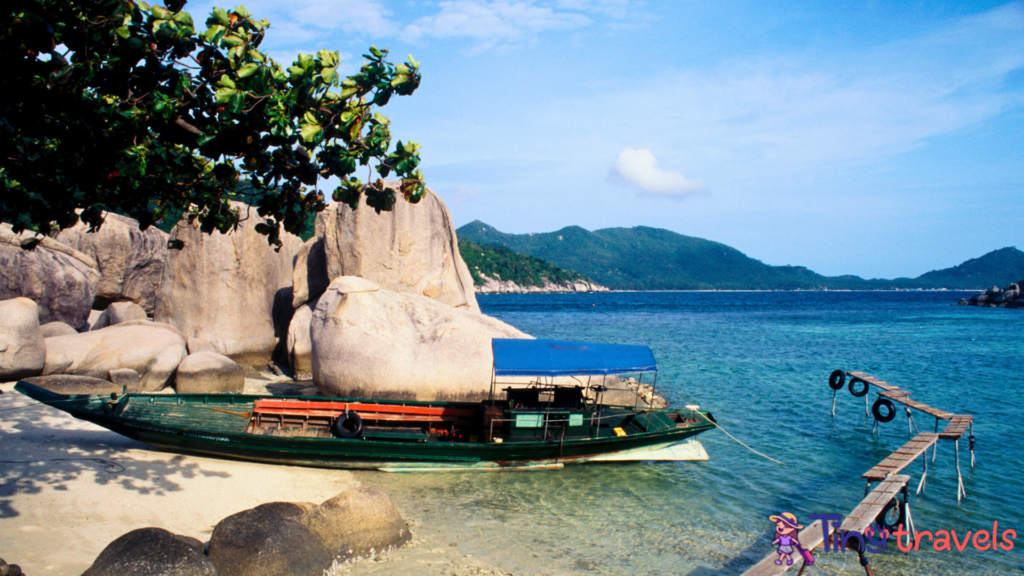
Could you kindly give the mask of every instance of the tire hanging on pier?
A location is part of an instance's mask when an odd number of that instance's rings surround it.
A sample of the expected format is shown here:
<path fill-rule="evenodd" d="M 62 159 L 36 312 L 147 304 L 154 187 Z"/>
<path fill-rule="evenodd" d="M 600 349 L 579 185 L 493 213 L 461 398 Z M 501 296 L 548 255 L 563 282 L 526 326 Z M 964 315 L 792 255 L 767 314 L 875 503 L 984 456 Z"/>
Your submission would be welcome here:
<path fill-rule="evenodd" d="M 883 423 L 889 422 L 895 418 L 896 412 L 895 406 L 889 399 L 879 397 L 872 406 L 872 413 L 875 419 Z"/>
<path fill-rule="evenodd" d="M 357 438 L 361 434 L 363 427 L 362 420 L 358 413 L 349 410 L 344 416 L 340 416 L 331 424 L 331 431 L 336 437 L 346 439 Z"/>
<path fill-rule="evenodd" d="M 876 523 L 886 529 L 891 533 L 896 531 L 900 526 L 905 524 L 906 520 L 906 507 L 905 503 L 900 502 L 898 498 L 893 498 L 883 509 L 876 519 Z"/>
<path fill-rule="evenodd" d="M 868 392 L 870 387 L 866 381 L 856 378 L 852 378 L 849 383 L 848 388 L 851 394 L 855 397 L 861 397 L 865 396 Z M 855 389 L 857 384 L 862 384 L 863 388 L 859 389 Z"/>
<path fill-rule="evenodd" d="M 837 369 L 831 373 L 828 383 L 830 388 L 834 390 L 839 390 L 843 388 L 845 384 L 845 380 L 846 374 L 841 370 Z"/>

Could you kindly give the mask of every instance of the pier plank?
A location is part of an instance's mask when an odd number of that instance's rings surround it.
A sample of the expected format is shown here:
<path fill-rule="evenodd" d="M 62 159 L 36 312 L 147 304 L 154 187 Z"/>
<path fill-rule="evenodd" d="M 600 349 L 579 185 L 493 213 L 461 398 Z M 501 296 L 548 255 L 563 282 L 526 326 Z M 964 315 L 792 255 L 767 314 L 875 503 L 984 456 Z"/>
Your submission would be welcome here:
<path fill-rule="evenodd" d="M 910 475 L 893 475 L 888 477 L 872 490 L 868 495 L 844 520 L 839 530 L 863 532 L 871 525 L 882 511 L 887 503 L 897 495 L 910 480 Z"/>
<path fill-rule="evenodd" d="M 947 426 L 938 436 L 943 439 L 947 439 L 956 440 L 963 436 L 968 430 L 973 421 L 973 416 L 967 415 L 954 415 Z"/>
<path fill-rule="evenodd" d="M 939 438 L 941 434 L 929 433 L 920 433 L 861 476 L 864 479 L 870 481 L 886 480 L 890 475 L 900 472 L 935 443 Z"/>
<path fill-rule="evenodd" d="M 800 567 L 804 563 L 798 551 L 794 551 L 793 558 L 795 563 L 791 566 L 774 564 L 779 555 L 773 552 L 764 558 L 760 562 L 743 573 L 743 576 L 775 576 L 785 573 L 788 569 Z M 821 520 L 817 520 L 799 532 L 798 538 L 802 546 L 808 550 L 813 550 L 824 542 Z"/>

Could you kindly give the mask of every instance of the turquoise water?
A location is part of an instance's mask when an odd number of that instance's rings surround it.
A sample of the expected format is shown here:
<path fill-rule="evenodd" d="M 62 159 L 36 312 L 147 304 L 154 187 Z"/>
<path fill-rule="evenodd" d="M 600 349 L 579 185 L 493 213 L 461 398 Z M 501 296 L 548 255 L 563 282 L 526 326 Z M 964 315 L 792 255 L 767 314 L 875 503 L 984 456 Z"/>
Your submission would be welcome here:
<path fill-rule="evenodd" d="M 940 441 L 936 463 L 930 463 L 926 492 L 911 499 L 912 514 L 918 530 L 956 530 L 960 539 L 967 530 L 991 529 L 993 522 L 1021 533 L 1012 551 L 935 551 L 926 543 L 918 552 L 898 552 L 892 539 L 886 552 L 869 558 L 879 574 L 1003 574 L 1024 572 L 1024 447 L 1016 434 L 1024 420 L 1024 311 L 950 306 L 966 294 L 947 292 L 805 292 L 693 293 L 686 292 L 565 295 L 479 295 L 481 310 L 537 337 L 650 345 L 659 363 L 658 388 L 673 405 L 696 403 L 713 412 L 724 429 L 785 465 L 760 458 L 716 430 L 700 437 L 711 457 L 708 462 L 597 464 L 541 472 L 449 474 L 373 478 L 398 501 L 428 503 L 408 512 L 428 525 L 444 525 L 464 548 L 515 574 L 623 574 L 641 569 L 645 574 L 738 574 L 772 551 L 770 515 L 788 511 L 805 521 L 810 513 L 849 513 L 864 495 L 862 474 L 908 440 L 907 421 L 902 411 L 873 438 L 863 400 L 839 391 L 835 419 L 830 416 L 832 393 L 826 382 L 832 369 L 861 370 L 912 392 L 916 400 L 947 411 L 975 415 L 977 467 L 971 468 L 966 438 L 959 442 L 967 499 L 957 504 L 953 442 Z M 864 574 L 854 553 L 819 553 L 814 574 Z M 934 419 L 917 412 L 914 419 L 924 432 L 934 430 Z M 923 467 L 919 460 L 908 469 L 915 489 Z"/>

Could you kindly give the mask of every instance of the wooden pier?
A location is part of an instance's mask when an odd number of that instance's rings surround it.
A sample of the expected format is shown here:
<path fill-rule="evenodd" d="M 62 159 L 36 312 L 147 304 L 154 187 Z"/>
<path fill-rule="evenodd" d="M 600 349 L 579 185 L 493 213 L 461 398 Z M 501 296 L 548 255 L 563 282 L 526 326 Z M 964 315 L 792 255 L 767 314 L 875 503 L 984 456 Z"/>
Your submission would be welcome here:
<path fill-rule="evenodd" d="M 953 440 L 955 448 L 958 485 L 957 492 L 958 502 L 966 495 L 959 463 L 959 439 L 968 434 L 972 468 L 974 464 L 973 416 L 947 412 L 911 399 L 910 392 L 861 372 L 844 373 L 836 370 L 828 381 L 833 391 L 832 415 L 835 415 L 835 393 L 844 386 L 846 378 L 850 377 L 849 389 L 854 396 L 864 396 L 867 410 L 867 395 L 871 387 L 878 388 L 878 398 L 870 411 L 875 417 L 872 433 L 878 430 L 879 423 L 891 421 L 895 416 L 895 403 L 904 406 L 908 421 L 908 434 L 912 434 L 915 427 L 911 410 L 915 410 L 936 418 L 934 432 L 918 432 L 909 441 L 861 476 L 866 481 L 865 498 L 836 526 L 836 521 L 829 521 L 823 528 L 821 520 L 817 520 L 801 531 L 798 538 L 803 548 L 812 552 L 824 544 L 826 550 L 856 550 L 867 576 L 875 576 L 861 545 L 850 546 L 848 540 L 851 533 L 863 534 L 871 525 L 888 523 L 882 516 L 893 510 L 899 513 L 900 523 L 906 525 L 909 539 L 916 536 L 909 508 L 907 487 L 912 477 L 901 472 L 923 455 L 923 470 L 917 489 L 918 494 L 924 490 L 928 467 L 927 451 L 934 447 L 933 462 L 939 440 Z M 795 559 L 794 565 L 776 564 L 779 555 L 773 552 L 745 572 L 743 576 L 770 576 L 782 574 L 797 565 L 801 566 L 797 575 L 802 575 L 811 565 Z M 940 421 L 947 422 L 945 428 L 939 433 Z M 872 490 L 872 482 L 880 483 Z"/>

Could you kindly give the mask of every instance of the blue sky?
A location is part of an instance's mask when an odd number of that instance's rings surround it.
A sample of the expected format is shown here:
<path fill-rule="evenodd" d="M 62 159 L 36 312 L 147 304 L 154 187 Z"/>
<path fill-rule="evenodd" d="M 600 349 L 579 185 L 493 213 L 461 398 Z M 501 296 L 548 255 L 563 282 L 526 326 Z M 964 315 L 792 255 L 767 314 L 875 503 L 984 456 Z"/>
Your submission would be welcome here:
<path fill-rule="evenodd" d="M 396 139 L 419 141 L 427 183 L 446 201 L 457 226 L 478 219 L 509 233 L 548 232 L 571 224 L 588 228 L 653 226 L 725 243 L 769 264 L 803 265 L 827 275 L 852 274 L 868 277 L 916 276 L 1007 246 L 1024 246 L 1024 2 L 787 2 L 579 0 L 488 1 L 249 0 L 245 7 L 273 24 L 262 47 L 280 62 L 324 48 L 340 51 L 352 73 L 369 45 L 390 49 L 396 63 L 412 53 L 422 64 L 423 84 L 412 97 L 394 99 L 384 110 Z M 186 8 L 201 22 L 215 3 L 191 1 Z"/>

